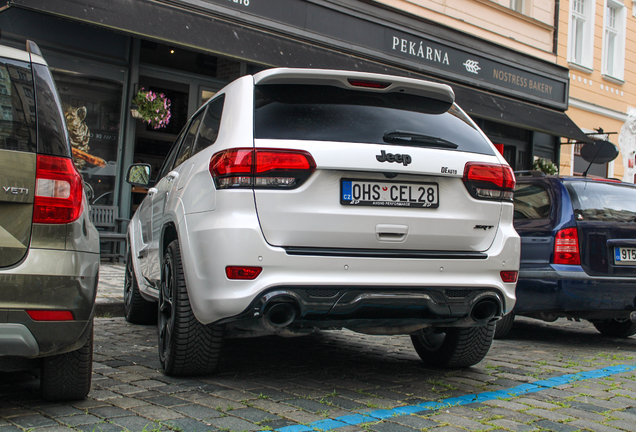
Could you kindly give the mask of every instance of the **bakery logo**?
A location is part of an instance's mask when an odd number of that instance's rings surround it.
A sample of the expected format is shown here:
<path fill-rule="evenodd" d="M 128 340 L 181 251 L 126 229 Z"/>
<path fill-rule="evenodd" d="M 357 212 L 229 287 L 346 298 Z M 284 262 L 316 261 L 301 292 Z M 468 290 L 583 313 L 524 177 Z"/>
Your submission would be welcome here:
<path fill-rule="evenodd" d="M 473 60 L 467 59 L 463 64 L 468 72 L 475 74 L 478 74 L 481 69 L 479 66 L 479 62 Z"/>

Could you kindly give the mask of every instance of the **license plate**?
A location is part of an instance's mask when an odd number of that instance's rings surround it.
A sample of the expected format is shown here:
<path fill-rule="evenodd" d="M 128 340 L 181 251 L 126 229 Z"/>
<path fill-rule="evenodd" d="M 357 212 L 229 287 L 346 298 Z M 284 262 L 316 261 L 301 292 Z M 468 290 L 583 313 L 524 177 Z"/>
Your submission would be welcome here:
<path fill-rule="evenodd" d="M 636 248 L 620 247 L 615 247 L 615 264 L 629 264 L 636 263 Z"/>
<path fill-rule="evenodd" d="M 342 205 L 400 207 L 431 208 L 438 208 L 439 204 L 439 192 L 437 183 L 392 182 L 342 179 L 341 182 L 341 188 L 340 201 Z"/>

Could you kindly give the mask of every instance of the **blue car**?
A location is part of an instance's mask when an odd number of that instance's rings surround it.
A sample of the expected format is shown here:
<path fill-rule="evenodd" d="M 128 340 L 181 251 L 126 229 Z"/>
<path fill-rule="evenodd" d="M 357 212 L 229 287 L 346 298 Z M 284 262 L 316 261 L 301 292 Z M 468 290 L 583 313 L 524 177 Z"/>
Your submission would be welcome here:
<path fill-rule="evenodd" d="M 636 185 L 610 180 L 575 177 L 547 176 L 531 171 L 528 176 L 518 175 L 514 199 L 514 225 L 521 238 L 521 263 L 516 292 L 517 301 L 513 311 L 497 322 L 495 337 L 502 338 L 508 335 L 513 326 L 515 316 L 525 316 L 551 322 L 561 317 L 577 320 L 584 319 L 590 321 L 601 334 L 611 337 L 628 337 L 636 333 Z"/>

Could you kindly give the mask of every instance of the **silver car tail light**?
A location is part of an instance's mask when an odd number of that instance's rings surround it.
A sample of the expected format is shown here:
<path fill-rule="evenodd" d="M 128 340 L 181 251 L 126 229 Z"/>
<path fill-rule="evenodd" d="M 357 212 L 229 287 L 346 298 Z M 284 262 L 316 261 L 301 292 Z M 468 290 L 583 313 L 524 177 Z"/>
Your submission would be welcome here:
<path fill-rule="evenodd" d="M 316 168 L 315 160 L 308 152 L 300 150 L 263 148 L 264 149 L 244 148 L 225 149 L 213 155 L 210 161 L 209 170 L 214 180 L 217 189 L 240 188 L 254 188 L 293 189 L 301 185 Z"/>

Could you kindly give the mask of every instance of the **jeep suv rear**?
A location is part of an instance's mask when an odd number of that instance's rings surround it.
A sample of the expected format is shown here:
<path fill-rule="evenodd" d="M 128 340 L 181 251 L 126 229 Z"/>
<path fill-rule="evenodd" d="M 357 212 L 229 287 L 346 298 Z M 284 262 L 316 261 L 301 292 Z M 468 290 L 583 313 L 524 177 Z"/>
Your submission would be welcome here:
<path fill-rule="evenodd" d="M 0 339 L 0 372 L 39 369 L 42 396 L 48 400 L 80 399 L 86 396 L 90 388 L 92 365 L 92 326 L 99 262 L 99 237 L 90 220 L 82 180 L 73 163 L 60 103 L 51 74 L 36 45 L 27 41 L 27 52 L 0 46 Z"/>
<path fill-rule="evenodd" d="M 238 79 L 220 91 L 192 117 L 171 151 L 129 226 L 130 259 L 125 292 L 127 318 L 134 322 L 148 322 L 159 317 L 159 355 L 165 371 L 172 374 L 207 373 L 215 369 L 223 337 L 303 334 L 322 329 L 346 328 L 367 334 L 410 334 L 423 362 L 435 366 L 461 367 L 477 363 L 486 355 L 492 340 L 494 321 L 513 307 L 520 241 L 512 226 L 514 174 L 482 132 L 454 102 L 454 94 L 449 86 L 401 77 L 343 71 L 303 69 L 273 69 Z M 130 183 L 146 185 L 135 178 L 148 178 L 148 166 L 132 165 L 129 177 Z"/>

